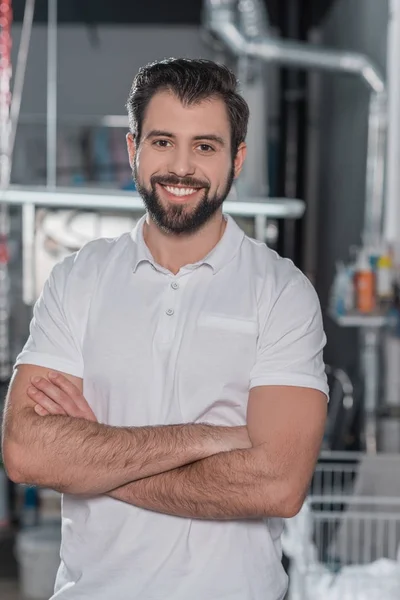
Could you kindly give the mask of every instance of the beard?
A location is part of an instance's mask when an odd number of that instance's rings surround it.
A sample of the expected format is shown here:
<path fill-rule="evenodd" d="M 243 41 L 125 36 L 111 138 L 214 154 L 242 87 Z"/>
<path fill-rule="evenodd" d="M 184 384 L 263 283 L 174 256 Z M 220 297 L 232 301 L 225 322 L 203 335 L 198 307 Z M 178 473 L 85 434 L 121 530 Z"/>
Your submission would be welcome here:
<path fill-rule="evenodd" d="M 230 191 L 234 180 L 234 165 L 232 165 L 222 192 L 209 196 L 210 186 L 208 182 L 202 181 L 189 177 L 179 178 L 171 174 L 163 176 L 151 176 L 150 181 L 150 189 L 146 188 L 140 181 L 135 161 L 133 169 L 133 178 L 138 192 L 142 198 L 148 213 L 152 220 L 164 233 L 178 235 L 193 234 L 204 226 L 215 214 L 222 205 Z M 194 209 L 189 209 L 184 205 L 172 205 L 165 207 L 158 196 L 156 183 L 163 185 L 181 185 L 185 187 L 202 188 L 205 193 Z"/>

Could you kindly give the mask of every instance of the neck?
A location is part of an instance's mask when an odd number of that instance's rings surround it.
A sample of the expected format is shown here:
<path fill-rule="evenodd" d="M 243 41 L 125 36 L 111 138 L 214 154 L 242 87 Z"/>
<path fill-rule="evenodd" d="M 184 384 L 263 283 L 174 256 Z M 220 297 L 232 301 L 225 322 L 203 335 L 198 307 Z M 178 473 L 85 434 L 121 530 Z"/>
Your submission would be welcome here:
<path fill-rule="evenodd" d="M 194 233 L 186 235 L 178 235 L 168 234 L 162 231 L 153 221 L 148 214 L 143 228 L 143 234 L 144 240 L 154 259 L 159 265 L 171 271 L 172 273 L 177 274 L 182 267 L 189 264 L 193 264 L 205 258 L 218 243 L 222 237 L 226 226 L 226 222 L 223 216 L 222 211 L 218 211 L 214 217 L 208 221 L 204 227 Z"/>

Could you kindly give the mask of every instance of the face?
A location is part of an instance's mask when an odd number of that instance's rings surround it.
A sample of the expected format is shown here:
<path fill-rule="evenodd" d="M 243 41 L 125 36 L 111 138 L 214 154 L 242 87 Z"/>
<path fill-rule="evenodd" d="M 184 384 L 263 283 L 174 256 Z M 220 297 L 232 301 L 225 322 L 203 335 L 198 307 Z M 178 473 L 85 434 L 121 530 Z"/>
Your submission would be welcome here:
<path fill-rule="evenodd" d="M 224 102 L 220 99 L 208 99 L 192 106 L 184 106 L 176 96 L 166 90 L 155 94 L 146 109 L 140 141 L 137 148 L 130 133 L 127 138 L 130 160 L 137 189 L 142 197 L 150 217 L 164 232 L 175 235 L 192 233 L 203 227 L 220 209 L 231 188 L 234 178 L 239 175 L 245 156 L 246 146 L 242 144 L 233 162 L 230 141 L 230 126 Z"/>

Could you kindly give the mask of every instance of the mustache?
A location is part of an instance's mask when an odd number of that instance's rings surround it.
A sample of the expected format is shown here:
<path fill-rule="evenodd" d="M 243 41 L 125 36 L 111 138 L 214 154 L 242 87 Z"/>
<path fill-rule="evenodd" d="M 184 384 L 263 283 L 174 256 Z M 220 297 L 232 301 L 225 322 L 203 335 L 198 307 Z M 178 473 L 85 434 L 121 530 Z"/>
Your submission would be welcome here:
<path fill-rule="evenodd" d="M 208 182 L 203 181 L 195 179 L 191 177 L 186 177 L 180 178 L 171 174 L 172 175 L 160 176 L 151 176 L 150 182 L 153 188 L 157 182 L 162 185 L 166 185 L 175 186 L 179 185 L 184 187 L 201 188 L 209 189 L 210 185 Z"/>

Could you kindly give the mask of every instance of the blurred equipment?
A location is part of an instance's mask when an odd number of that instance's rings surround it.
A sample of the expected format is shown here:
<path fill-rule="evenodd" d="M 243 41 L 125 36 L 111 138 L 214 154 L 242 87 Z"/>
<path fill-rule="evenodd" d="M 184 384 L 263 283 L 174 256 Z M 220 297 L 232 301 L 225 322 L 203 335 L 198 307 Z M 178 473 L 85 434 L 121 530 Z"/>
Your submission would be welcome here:
<path fill-rule="evenodd" d="M 22 597 L 27 600 L 44 600 L 53 595 L 55 580 L 60 561 L 61 525 L 61 494 L 52 490 L 33 486 L 17 485 L 17 502 L 19 518 L 19 525 L 14 544 L 14 554 L 19 567 L 19 586 Z"/>
<path fill-rule="evenodd" d="M 52 596 L 54 591 L 54 585 L 60 562 L 61 527 L 59 522 L 54 524 L 47 524 L 40 527 L 28 528 L 18 533 L 16 543 L 16 554 L 19 565 L 20 577 L 20 588 L 23 598 L 27 600 L 43 600 Z"/>
<path fill-rule="evenodd" d="M 14 83 L 13 96 L 11 92 L 11 81 L 12 75 L 11 54 L 12 38 L 11 34 L 12 18 L 12 0 L 0 0 L 0 7 L 0 415 L 6 393 L 11 372 L 11 366 L 9 330 L 10 307 L 9 255 L 8 240 L 10 228 L 9 209 L 8 205 L 4 200 L 4 193 L 8 189 L 10 181 L 14 146 L 22 96 L 27 58 L 31 35 L 35 0 L 26 1 Z M 14 495 L 14 487 L 5 477 L 1 460 L 0 462 L 0 526 L 8 526 L 10 519 L 10 510 L 9 501 Z"/>
<path fill-rule="evenodd" d="M 231 53 L 242 63 L 247 59 L 247 64 L 257 60 L 266 63 L 271 63 L 309 70 L 314 69 L 356 75 L 362 79 L 370 91 L 369 132 L 368 139 L 366 179 L 366 199 L 365 203 L 363 243 L 373 246 L 381 241 L 383 220 L 386 123 L 387 114 L 385 81 L 377 68 L 366 56 L 352 52 L 341 52 L 311 45 L 272 38 L 267 30 L 265 13 L 262 0 L 248 0 L 241 2 L 234 0 L 205 0 L 204 27 Z M 252 20 L 251 34 L 236 24 L 238 20 L 243 22 L 244 18 Z M 265 164 L 260 164 L 261 171 L 266 169 Z"/>
<path fill-rule="evenodd" d="M 1 0 L 0 9 L 1 17 L 0 40 L 0 169 L 0 191 L 5 190 L 8 186 L 10 178 L 11 166 L 10 143 L 10 110 L 11 90 L 10 85 L 12 73 L 11 60 L 11 46 L 12 42 L 11 35 L 12 13 L 11 0 Z M 8 323 L 9 315 L 9 296 L 8 255 L 7 241 L 9 232 L 9 221 L 8 206 L 1 201 L 0 208 L 0 381 L 2 382 L 8 379 L 10 374 L 9 339 Z"/>
<path fill-rule="evenodd" d="M 343 369 L 335 368 L 327 365 L 326 370 L 330 394 L 330 400 L 328 406 L 328 414 L 323 446 L 323 450 L 332 451 L 361 450 L 362 445 L 361 441 L 362 437 L 361 401 L 362 396 L 357 389 L 355 390 L 352 382 L 349 376 Z"/>
<path fill-rule="evenodd" d="M 142 200 L 137 192 L 86 188 L 62 188 L 58 187 L 53 190 L 48 188 L 15 186 L 11 185 L 4 193 L 4 201 L 11 205 L 24 206 L 22 239 L 23 249 L 23 296 L 25 304 L 32 305 L 38 297 L 35 285 L 36 260 L 35 255 L 36 239 L 36 212 L 37 208 L 75 209 L 107 213 L 102 222 L 107 223 L 107 215 L 114 214 L 113 219 L 117 219 L 116 214 L 125 215 L 125 227 L 132 218 L 137 219 L 138 212 L 143 216 L 144 208 Z M 253 219 L 255 236 L 258 240 L 265 241 L 266 231 L 264 218 L 284 219 L 288 218 L 297 219 L 304 214 L 304 202 L 292 199 L 268 199 L 247 197 L 242 200 L 237 199 L 236 192 L 233 187 L 230 194 L 224 205 L 224 211 L 234 217 L 244 217 Z M 92 223 L 85 232 L 81 230 L 79 237 L 79 247 L 92 238 L 92 233 L 95 229 Z M 102 234 L 106 235 L 107 226 L 102 228 Z M 95 222 L 100 217 L 91 215 Z M 115 232 L 115 227 L 111 226 L 111 230 Z M 90 222 L 88 215 L 85 221 Z"/>
<path fill-rule="evenodd" d="M 47 209 L 36 210 L 34 252 L 35 259 L 33 277 L 34 301 L 38 298 L 45 282 L 55 264 L 71 253 L 79 250 L 83 245 L 92 240 L 101 237 L 117 237 L 134 228 L 141 215 L 135 216 L 129 213 L 121 214 L 109 212 Z"/>
<path fill-rule="evenodd" d="M 400 171 L 400 137 L 398 133 L 400 126 L 400 74 L 399 65 L 400 43 L 400 2 L 396 0 L 389 0 L 389 14 L 387 44 L 388 115 L 389 126 L 388 131 L 386 191 L 385 232 L 385 239 L 393 249 L 395 276 L 396 274 L 393 304 L 395 320 L 395 326 L 388 330 L 383 340 L 384 373 L 383 404 L 380 410 L 379 428 L 378 432 L 380 447 L 385 450 L 400 452 L 400 325 L 400 301 L 399 297 L 400 271 Z"/>
<path fill-rule="evenodd" d="M 400 596 L 400 460 L 398 456 L 368 456 L 352 453 L 324 453 L 316 469 L 308 498 L 301 512 L 295 518 L 287 520 L 283 543 L 284 553 L 291 557 L 289 600 L 357 600 L 394 600 Z"/>

